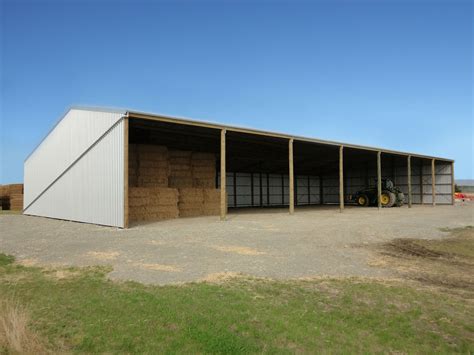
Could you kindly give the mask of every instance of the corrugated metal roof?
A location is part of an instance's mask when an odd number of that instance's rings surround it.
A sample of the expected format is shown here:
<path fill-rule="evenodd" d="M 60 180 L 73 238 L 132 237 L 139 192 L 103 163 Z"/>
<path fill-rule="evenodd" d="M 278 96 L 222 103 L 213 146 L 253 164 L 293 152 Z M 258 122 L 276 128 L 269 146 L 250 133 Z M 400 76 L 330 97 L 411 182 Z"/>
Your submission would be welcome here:
<path fill-rule="evenodd" d="M 157 113 L 144 112 L 140 111 L 121 108 L 91 107 L 86 106 L 71 106 L 56 124 L 50 131 L 51 132 L 54 128 L 71 109 L 81 110 L 116 113 L 134 117 L 138 117 L 146 119 L 166 121 L 169 122 L 194 126 L 198 126 L 216 129 L 225 129 L 230 131 L 281 138 L 288 139 L 293 139 L 297 141 L 322 144 L 337 146 L 341 146 L 356 149 L 380 152 L 384 153 L 407 156 L 409 155 L 416 158 L 433 159 L 444 161 L 455 162 L 452 159 L 402 151 L 392 150 L 381 148 L 347 143 L 293 135 L 277 132 L 267 131 L 244 127 L 230 125 L 209 121 L 196 120 L 188 118 Z M 40 142 L 37 147 L 42 143 Z M 46 136 L 42 141 L 48 136 Z"/>
<path fill-rule="evenodd" d="M 291 135 L 277 132 L 258 130 L 256 129 L 243 127 L 226 125 L 209 121 L 203 121 L 181 117 L 172 116 L 154 113 L 150 113 L 131 110 L 127 110 L 127 115 L 131 117 L 138 117 L 146 119 L 153 119 L 182 124 L 198 126 L 219 129 L 225 129 L 229 131 L 260 135 L 288 139 L 294 139 L 294 141 L 298 141 L 338 146 L 342 146 L 355 149 L 366 150 L 391 154 L 408 156 L 409 155 L 416 158 L 433 159 L 444 161 L 454 162 L 454 160 L 446 158 L 432 156 L 420 154 L 386 149 L 382 148 L 358 145 L 347 143 L 300 136 Z"/>

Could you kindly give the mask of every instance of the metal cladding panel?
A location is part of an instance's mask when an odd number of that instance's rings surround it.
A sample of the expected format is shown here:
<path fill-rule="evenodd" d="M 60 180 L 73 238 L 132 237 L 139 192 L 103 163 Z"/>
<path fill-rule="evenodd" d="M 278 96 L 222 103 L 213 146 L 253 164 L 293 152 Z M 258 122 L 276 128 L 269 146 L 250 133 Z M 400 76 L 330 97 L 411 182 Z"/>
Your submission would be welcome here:
<path fill-rule="evenodd" d="M 25 214 L 111 226 L 124 227 L 124 123 L 122 119 L 73 165 L 26 210 Z"/>
<path fill-rule="evenodd" d="M 120 113 L 94 111 L 75 109 L 71 109 L 55 127 L 27 159 L 24 164 L 24 206 L 26 207 L 36 198 L 56 179 L 77 159 L 109 129 L 124 116 Z"/>

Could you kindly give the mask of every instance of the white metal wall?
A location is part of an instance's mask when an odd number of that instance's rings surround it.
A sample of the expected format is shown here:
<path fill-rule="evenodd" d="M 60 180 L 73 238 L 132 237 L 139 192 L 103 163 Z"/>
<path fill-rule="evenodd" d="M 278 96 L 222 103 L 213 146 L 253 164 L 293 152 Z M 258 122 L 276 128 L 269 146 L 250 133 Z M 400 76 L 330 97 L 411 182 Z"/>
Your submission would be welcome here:
<path fill-rule="evenodd" d="M 25 162 L 25 188 L 24 213 L 26 214 L 121 227 L 124 226 L 124 126 L 121 113 L 90 111 L 72 109 L 58 124 L 34 152 Z"/>
<path fill-rule="evenodd" d="M 24 164 L 24 206 L 27 206 L 50 184 L 62 173 L 111 127 L 124 115 L 117 113 L 92 111 L 77 109 L 71 109 L 27 159 Z"/>

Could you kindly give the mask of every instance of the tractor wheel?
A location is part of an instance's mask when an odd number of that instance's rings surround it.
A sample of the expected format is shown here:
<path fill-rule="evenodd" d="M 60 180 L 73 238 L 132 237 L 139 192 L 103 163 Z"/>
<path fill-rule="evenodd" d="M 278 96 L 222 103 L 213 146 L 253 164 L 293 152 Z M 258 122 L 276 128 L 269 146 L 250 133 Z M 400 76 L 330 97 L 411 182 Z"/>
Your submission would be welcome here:
<path fill-rule="evenodd" d="M 358 196 L 356 201 L 359 206 L 361 206 L 365 207 L 369 206 L 369 199 L 367 195 L 363 194 L 362 194 Z"/>
<path fill-rule="evenodd" d="M 381 206 L 384 207 L 391 207 L 395 204 L 396 200 L 396 196 L 392 192 L 385 190 L 383 190 L 381 196 Z"/>
<path fill-rule="evenodd" d="M 405 199 L 404 194 L 402 193 L 398 193 L 397 195 L 397 199 L 396 206 L 398 207 L 402 207 L 404 205 Z"/>

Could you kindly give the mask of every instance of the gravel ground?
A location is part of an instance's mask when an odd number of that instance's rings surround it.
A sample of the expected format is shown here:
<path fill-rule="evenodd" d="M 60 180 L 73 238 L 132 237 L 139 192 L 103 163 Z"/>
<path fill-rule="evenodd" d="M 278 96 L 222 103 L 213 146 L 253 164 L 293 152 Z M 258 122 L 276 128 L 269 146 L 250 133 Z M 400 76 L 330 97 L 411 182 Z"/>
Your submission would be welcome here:
<path fill-rule="evenodd" d="M 282 279 L 322 276 L 358 276 L 379 277 L 386 276 L 387 271 L 367 265 L 373 256 L 370 245 L 396 238 L 441 238 L 447 235 L 439 230 L 443 227 L 461 227 L 474 224 L 474 204 L 464 203 L 453 206 L 414 206 L 411 210 L 405 207 L 379 210 L 375 208 L 348 208 L 341 214 L 333 207 L 297 209 L 295 215 L 289 216 L 285 210 L 259 210 L 235 212 L 229 215 L 228 221 L 222 222 L 215 217 L 186 218 L 135 226 L 127 230 L 21 215 L 0 215 L 0 251 L 15 255 L 20 262 L 30 265 L 55 266 L 71 265 L 80 266 L 103 264 L 113 266 L 112 279 L 137 281 L 146 283 L 167 284 L 212 279 L 223 273 L 241 273 L 255 276 Z"/>

